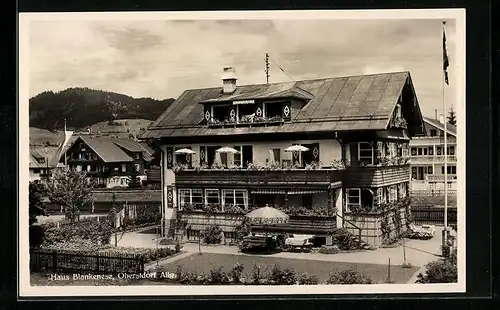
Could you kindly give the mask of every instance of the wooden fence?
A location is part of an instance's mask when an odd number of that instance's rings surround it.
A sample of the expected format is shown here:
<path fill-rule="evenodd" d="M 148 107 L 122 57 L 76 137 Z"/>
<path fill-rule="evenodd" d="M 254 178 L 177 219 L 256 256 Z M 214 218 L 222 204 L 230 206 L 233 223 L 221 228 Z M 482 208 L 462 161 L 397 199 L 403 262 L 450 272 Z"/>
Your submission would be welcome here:
<path fill-rule="evenodd" d="M 32 250 L 30 253 L 30 270 L 36 272 L 43 270 L 55 272 L 63 272 L 67 273 L 82 272 L 101 274 L 132 273 L 139 273 L 144 271 L 144 260 L 138 255 L 111 253 L 102 252 L 97 254 L 81 253 L 69 253 L 54 251 Z"/>
<path fill-rule="evenodd" d="M 429 207 L 421 206 L 411 206 L 411 212 L 414 222 L 418 224 L 439 224 L 444 225 L 444 207 L 427 206 Z M 448 224 L 457 224 L 457 208 L 449 207 L 447 211 L 448 217 Z"/>

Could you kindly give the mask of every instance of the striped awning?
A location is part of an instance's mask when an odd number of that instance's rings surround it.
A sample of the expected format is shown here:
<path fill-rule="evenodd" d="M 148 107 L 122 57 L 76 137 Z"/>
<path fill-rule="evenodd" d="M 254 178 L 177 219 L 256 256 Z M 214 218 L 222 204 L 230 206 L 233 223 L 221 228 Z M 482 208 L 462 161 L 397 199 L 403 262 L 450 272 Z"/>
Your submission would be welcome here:
<path fill-rule="evenodd" d="M 274 189 L 256 189 L 251 191 L 251 194 L 285 194 L 285 192 L 284 190 Z"/>
<path fill-rule="evenodd" d="M 287 192 L 288 195 L 292 195 L 307 194 L 325 193 L 329 191 L 326 189 L 320 189 L 316 190 L 312 189 L 314 190 L 291 190 Z"/>
<path fill-rule="evenodd" d="M 341 188 L 342 186 L 342 181 L 336 181 L 338 182 L 334 182 L 330 184 L 330 188 L 332 189 Z"/>

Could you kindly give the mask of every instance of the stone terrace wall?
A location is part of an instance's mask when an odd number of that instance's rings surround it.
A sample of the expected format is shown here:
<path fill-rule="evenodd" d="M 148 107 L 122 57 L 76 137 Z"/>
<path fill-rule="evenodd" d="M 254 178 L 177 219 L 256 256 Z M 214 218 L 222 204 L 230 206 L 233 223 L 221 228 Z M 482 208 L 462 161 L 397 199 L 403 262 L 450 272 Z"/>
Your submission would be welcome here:
<path fill-rule="evenodd" d="M 401 207 L 400 209 L 392 210 L 377 214 L 358 214 L 354 215 L 350 214 L 346 214 L 344 224 L 346 229 L 353 234 L 357 236 L 360 231 L 347 221 L 351 222 L 355 225 L 362 229 L 361 235 L 361 239 L 372 246 L 379 247 L 383 242 L 385 237 L 391 239 L 396 237 L 407 230 L 407 222 L 405 210 L 405 207 Z M 384 237 L 384 230 L 387 230 Z"/>

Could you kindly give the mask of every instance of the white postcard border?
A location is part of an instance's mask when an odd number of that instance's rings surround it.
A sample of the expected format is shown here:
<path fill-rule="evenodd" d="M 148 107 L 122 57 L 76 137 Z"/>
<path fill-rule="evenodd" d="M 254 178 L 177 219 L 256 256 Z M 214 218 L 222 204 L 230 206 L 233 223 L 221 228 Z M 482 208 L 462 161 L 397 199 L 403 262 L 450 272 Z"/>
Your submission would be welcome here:
<path fill-rule="evenodd" d="M 56 297 L 127 296 L 178 296 L 211 295 L 227 296 L 236 295 L 269 295 L 296 294 L 301 296 L 313 294 L 370 294 L 456 293 L 465 292 L 466 241 L 465 212 L 465 161 L 466 152 L 465 145 L 465 68 L 465 9 L 425 9 L 421 10 L 398 10 L 316 11 L 232 11 L 210 12 L 142 12 L 56 13 L 19 13 L 19 108 L 18 112 L 19 126 L 18 130 L 19 148 L 19 220 L 18 224 L 19 238 L 18 260 L 19 264 L 19 297 L 43 297 L 52 296 Z M 449 66 L 453 68 L 452 82 L 457 84 L 456 100 L 458 161 L 457 170 L 458 179 L 457 184 L 458 266 L 458 283 L 448 284 L 404 284 L 338 285 L 254 286 L 175 286 L 171 285 L 137 286 L 30 286 L 29 274 L 28 196 L 29 156 L 29 112 L 28 108 L 29 96 L 29 25 L 30 21 L 79 20 L 101 20 L 99 19 L 136 21 L 143 20 L 184 20 L 203 19 L 207 20 L 226 19 L 276 19 L 343 19 L 456 19 L 455 57 Z"/>

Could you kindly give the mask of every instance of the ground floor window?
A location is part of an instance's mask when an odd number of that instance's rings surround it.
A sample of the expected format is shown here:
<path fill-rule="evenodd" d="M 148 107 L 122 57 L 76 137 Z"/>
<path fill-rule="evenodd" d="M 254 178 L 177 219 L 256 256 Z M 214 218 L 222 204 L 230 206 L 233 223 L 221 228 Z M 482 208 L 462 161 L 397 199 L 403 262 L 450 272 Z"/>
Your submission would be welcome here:
<path fill-rule="evenodd" d="M 205 204 L 220 204 L 220 197 L 219 190 L 217 189 L 206 189 L 205 192 Z"/>
<path fill-rule="evenodd" d="M 237 189 L 233 190 L 226 189 L 222 190 L 222 196 L 223 206 L 236 206 L 246 210 L 248 209 L 248 194 L 247 190 L 243 190 Z"/>
<path fill-rule="evenodd" d="M 402 184 L 398 184 L 398 198 L 406 198 L 407 196 L 407 183 L 400 183 Z"/>
<path fill-rule="evenodd" d="M 346 212 L 350 212 L 356 209 L 362 208 L 364 210 L 368 211 L 372 209 L 374 204 L 374 192 L 370 189 L 351 188 L 346 190 Z"/>
<path fill-rule="evenodd" d="M 397 186 L 394 185 L 389 187 L 389 202 L 393 202 L 397 201 Z"/>
<path fill-rule="evenodd" d="M 360 189 L 354 188 L 356 189 L 347 189 L 346 192 L 346 211 L 349 212 L 354 208 L 357 208 L 361 206 L 361 189 Z"/>
<path fill-rule="evenodd" d="M 178 192 L 178 203 L 181 208 L 185 207 L 187 205 L 191 205 L 195 207 L 195 208 L 199 208 L 203 206 L 203 197 L 202 190 L 200 189 L 179 189 Z"/>

